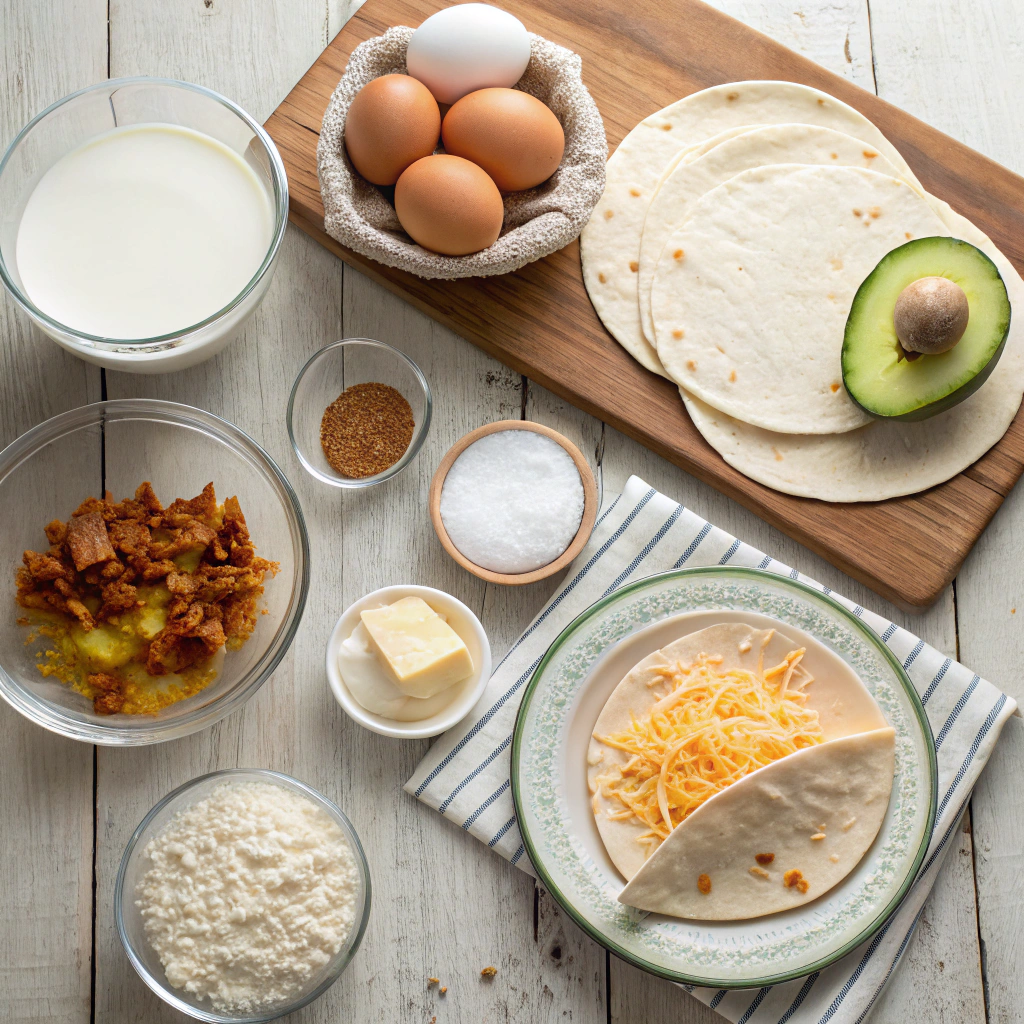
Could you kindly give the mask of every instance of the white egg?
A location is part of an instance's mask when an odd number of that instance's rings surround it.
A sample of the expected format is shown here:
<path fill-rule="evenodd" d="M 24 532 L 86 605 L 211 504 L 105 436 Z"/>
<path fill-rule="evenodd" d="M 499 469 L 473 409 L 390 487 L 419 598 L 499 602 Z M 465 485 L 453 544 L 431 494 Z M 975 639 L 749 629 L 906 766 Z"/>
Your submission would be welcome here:
<path fill-rule="evenodd" d="M 451 104 L 468 93 L 487 87 L 512 87 L 524 73 L 530 57 L 530 41 L 525 26 L 508 12 L 484 3 L 467 3 L 446 8 L 429 17 L 415 31 L 408 44 L 407 63 L 409 74 L 426 85 L 439 103 Z"/>

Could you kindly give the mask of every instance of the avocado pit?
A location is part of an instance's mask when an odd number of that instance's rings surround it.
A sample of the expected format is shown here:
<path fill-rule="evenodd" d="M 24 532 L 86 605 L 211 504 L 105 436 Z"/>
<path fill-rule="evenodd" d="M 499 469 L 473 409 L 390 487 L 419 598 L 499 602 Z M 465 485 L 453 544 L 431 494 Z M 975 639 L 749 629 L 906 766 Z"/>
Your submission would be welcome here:
<path fill-rule="evenodd" d="M 862 283 L 853 300 L 847 322 L 841 359 L 843 383 L 851 400 L 877 419 L 922 420 L 945 412 L 977 392 L 993 372 L 1006 345 L 1011 319 L 1011 303 L 997 265 L 983 251 L 967 242 L 947 236 L 931 236 L 911 240 L 887 253 Z"/>
<path fill-rule="evenodd" d="M 921 355 L 934 355 L 949 351 L 961 340 L 967 328 L 970 314 L 969 304 L 966 294 L 956 282 L 942 276 L 930 276 L 917 279 L 905 287 L 896 300 L 893 313 L 893 323 L 899 343 L 906 358 L 912 360 Z"/>

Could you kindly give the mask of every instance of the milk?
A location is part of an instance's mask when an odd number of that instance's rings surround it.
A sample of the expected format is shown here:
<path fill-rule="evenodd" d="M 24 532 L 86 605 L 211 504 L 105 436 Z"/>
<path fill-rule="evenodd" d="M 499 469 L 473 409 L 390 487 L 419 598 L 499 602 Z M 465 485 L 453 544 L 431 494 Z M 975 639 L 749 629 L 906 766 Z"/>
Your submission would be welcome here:
<path fill-rule="evenodd" d="M 206 320 L 231 302 L 252 279 L 268 252 L 274 231 L 274 210 L 256 174 L 235 151 L 203 133 L 170 124 L 145 124 L 114 128 L 65 155 L 43 175 L 27 202 L 16 239 L 16 264 L 26 295 L 48 316 L 75 331 L 111 339 L 146 339 L 176 332 Z"/>

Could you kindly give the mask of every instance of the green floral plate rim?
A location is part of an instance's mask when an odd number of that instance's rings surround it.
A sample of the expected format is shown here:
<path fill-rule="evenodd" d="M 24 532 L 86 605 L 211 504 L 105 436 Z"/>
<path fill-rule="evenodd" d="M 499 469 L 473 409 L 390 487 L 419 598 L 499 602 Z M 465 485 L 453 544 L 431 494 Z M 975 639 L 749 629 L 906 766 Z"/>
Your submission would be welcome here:
<path fill-rule="evenodd" d="M 569 917 L 591 938 L 625 961 L 649 973 L 683 985 L 727 989 L 760 988 L 795 980 L 825 969 L 874 936 L 899 907 L 917 877 L 932 836 L 937 809 L 938 770 L 934 739 L 921 699 L 897 657 L 868 625 L 829 595 L 798 580 L 759 569 L 734 566 L 709 566 L 677 569 L 639 579 L 599 599 L 567 625 L 552 642 L 527 684 L 516 718 L 511 753 L 511 787 L 517 820 L 528 856 L 541 881 Z M 606 935 L 573 905 L 547 868 L 528 826 L 521 774 L 525 726 L 532 701 L 546 669 L 563 647 L 583 625 L 612 605 L 642 590 L 670 580 L 696 580 L 702 577 L 726 579 L 730 577 L 771 588 L 779 588 L 825 608 L 855 632 L 886 662 L 908 697 L 927 755 L 928 808 L 920 845 L 898 889 L 867 926 L 849 940 L 816 961 L 785 972 L 757 978 L 707 978 L 677 971 L 643 958 Z"/>

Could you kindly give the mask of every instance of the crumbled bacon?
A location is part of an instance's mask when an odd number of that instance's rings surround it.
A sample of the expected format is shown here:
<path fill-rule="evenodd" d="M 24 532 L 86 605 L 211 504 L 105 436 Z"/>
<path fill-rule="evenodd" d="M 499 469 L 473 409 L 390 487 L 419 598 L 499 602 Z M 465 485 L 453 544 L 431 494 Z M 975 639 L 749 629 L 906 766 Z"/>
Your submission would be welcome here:
<path fill-rule="evenodd" d="M 121 579 L 106 583 L 101 588 L 102 603 L 97 616 L 100 620 L 108 620 L 123 612 L 129 611 L 138 606 L 139 602 L 137 588 Z"/>
<path fill-rule="evenodd" d="M 45 527 L 45 532 L 50 544 L 59 546 L 64 540 L 67 534 L 67 524 L 59 520 L 54 520 Z"/>
<path fill-rule="evenodd" d="M 68 522 L 64 542 L 73 560 L 76 570 L 82 571 L 95 564 L 112 560 L 117 556 L 111 545 L 103 515 L 100 511 L 91 511 L 74 517 Z"/>
<path fill-rule="evenodd" d="M 98 622 L 119 622 L 119 616 L 140 606 L 138 587 L 164 581 L 172 596 L 165 626 L 148 644 L 141 658 L 153 676 L 182 671 L 231 642 L 242 644 L 255 629 L 257 604 L 267 573 L 275 574 L 279 565 L 257 556 L 237 498 L 229 497 L 219 511 L 212 482 L 194 499 L 177 499 L 165 510 L 147 481 L 131 497 L 115 503 L 111 494 L 84 500 L 67 523 L 54 520 L 44 529 L 51 546 L 47 552 L 26 551 L 16 575 L 18 603 L 24 607 L 56 611 L 74 617 L 88 631 Z M 116 713 L 124 703 L 123 683 L 116 674 L 98 673 L 87 676 L 97 713 Z M 190 572 L 173 561 L 175 556 L 192 552 L 199 554 L 198 566 Z M 94 602 L 95 614 L 90 612 L 86 602 Z"/>
<path fill-rule="evenodd" d="M 98 714 L 115 714 L 121 711 L 125 701 L 124 683 L 119 678 L 107 673 L 95 673 L 87 676 L 87 682 L 94 692 L 93 699 L 94 711 Z"/>
<path fill-rule="evenodd" d="M 135 495 L 135 500 L 151 515 L 162 513 L 164 509 L 162 505 L 156 496 L 149 481 L 146 481 L 137 488 Z"/>
<path fill-rule="evenodd" d="M 131 555 L 139 553 L 147 555 L 151 541 L 151 531 L 145 522 L 133 519 L 127 520 L 115 520 L 108 525 L 108 532 L 111 543 L 115 549 L 127 555 Z"/>

